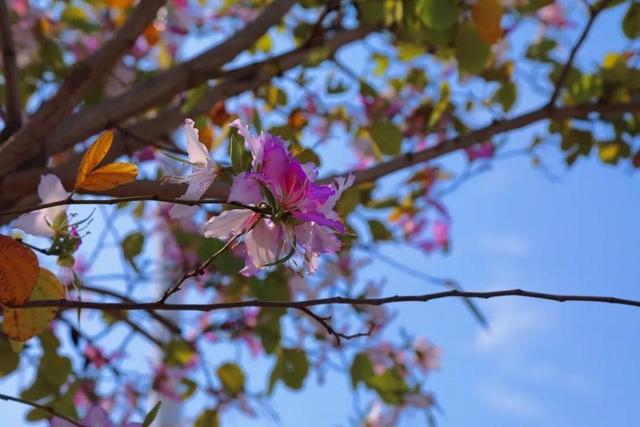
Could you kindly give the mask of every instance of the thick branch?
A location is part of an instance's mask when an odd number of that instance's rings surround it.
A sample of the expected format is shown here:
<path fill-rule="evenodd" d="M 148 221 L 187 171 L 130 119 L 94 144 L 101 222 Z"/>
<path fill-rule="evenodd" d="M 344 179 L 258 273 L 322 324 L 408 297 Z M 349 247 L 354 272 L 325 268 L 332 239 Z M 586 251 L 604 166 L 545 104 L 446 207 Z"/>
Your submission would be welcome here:
<path fill-rule="evenodd" d="M 593 113 L 612 115 L 618 115 L 630 112 L 640 112 L 640 102 L 619 104 L 583 104 L 558 107 L 547 106 L 510 119 L 495 121 L 487 126 L 456 137 L 445 140 L 435 146 L 416 152 L 409 153 L 398 156 L 388 161 L 354 173 L 357 183 L 374 181 L 379 178 L 409 167 L 432 160 L 455 151 L 467 148 L 473 145 L 487 140 L 496 135 L 522 128 L 539 121 L 549 119 L 566 119 L 583 117 Z"/>
<path fill-rule="evenodd" d="M 169 108 L 152 119 L 144 120 L 127 128 L 125 132 L 119 132 L 107 160 L 132 152 L 145 146 L 144 141 L 161 139 L 181 124 L 186 117 L 195 117 L 205 113 L 217 102 L 253 89 L 271 80 L 274 76 L 300 65 L 308 56 L 314 47 L 308 47 L 294 50 L 281 55 L 225 72 L 224 77 L 219 84 L 207 90 L 200 100 L 191 111 L 184 112 L 178 107 Z M 25 194 L 33 193 L 42 174 L 52 172 L 42 168 L 33 168 L 9 174 L 1 183 L 0 200 L 14 200 Z M 171 184 L 161 185 L 157 182 L 138 182 L 116 188 L 103 195 L 120 196 L 145 195 L 154 194 L 160 197 L 175 198 L 185 191 L 182 186 Z M 347 44 L 365 37 L 375 29 L 371 27 L 342 31 L 323 41 L 322 45 L 334 51 Z M 77 156 L 72 160 L 53 170 L 67 187 L 72 186 L 81 156 Z M 207 197 L 226 198 L 228 187 L 222 182 L 211 187 Z M 53 154 L 70 147 L 78 141 L 71 139 L 60 140 L 61 144 L 50 147 Z M 27 207 L 38 202 L 32 197 L 21 201 L 18 207 Z"/>
<path fill-rule="evenodd" d="M 0 0 L 0 41 L 2 48 L 3 69 L 6 113 L 5 127 L 0 138 L 0 143 L 12 135 L 21 125 L 21 107 L 18 70 L 16 60 L 16 50 L 11 28 L 11 18 L 8 6 L 6 0 Z"/>
<path fill-rule="evenodd" d="M 154 19 L 159 8 L 165 4 L 166 0 L 142 0 L 133 12 L 125 24 L 99 49 L 85 60 L 75 65 L 52 98 L 44 102 L 28 123 L 24 126 L 0 147 L 0 176 L 17 168 L 28 160 L 42 153 L 45 148 L 43 142 L 51 131 L 82 99 L 90 89 L 104 78 L 124 53 L 133 46 L 137 38 Z"/>
<path fill-rule="evenodd" d="M 51 152 L 55 153 L 102 130 L 154 107 L 167 103 L 178 94 L 202 84 L 208 80 L 220 77 L 220 69 L 238 55 L 253 46 L 257 40 L 273 26 L 279 23 L 296 0 L 276 0 L 263 11 L 260 16 L 222 43 L 190 60 L 140 83 L 121 95 L 107 99 L 94 106 L 86 108 L 69 118 L 56 129 L 47 142 Z"/>
<path fill-rule="evenodd" d="M 15 306 L 10 308 L 49 307 L 58 307 L 62 309 L 91 309 L 108 311 L 113 310 L 147 310 L 178 311 L 201 311 L 205 312 L 253 307 L 266 308 L 287 308 L 299 310 L 310 307 L 332 305 L 343 305 L 360 306 L 365 305 L 378 306 L 388 304 L 404 302 L 426 302 L 439 299 L 454 298 L 476 298 L 487 299 L 513 296 L 562 302 L 574 301 L 587 302 L 595 302 L 629 306 L 640 307 L 640 300 L 636 300 L 607 296 L 574 295 L 545 293 L 518 289 L 490 291 L 468 291 L 454 290 L 418 295 L 394 296 L 378 298 L 356 298 L 334 297 L 323 298 L 300 301 L 268 301 L 256 300 L 203 304 L 170 304 L 161 302 L 133 303 L 111 303 L 59 300 L 50 300 L 32 301 L 20 306 Z"/>

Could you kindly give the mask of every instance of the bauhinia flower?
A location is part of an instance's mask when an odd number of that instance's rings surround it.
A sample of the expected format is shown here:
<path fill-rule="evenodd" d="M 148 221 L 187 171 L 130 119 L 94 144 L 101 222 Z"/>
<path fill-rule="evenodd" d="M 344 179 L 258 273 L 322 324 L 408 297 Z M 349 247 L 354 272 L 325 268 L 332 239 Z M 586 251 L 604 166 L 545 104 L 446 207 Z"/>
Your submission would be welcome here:
<path fill-rule="evenodd" d="M 99 406 L 93 406 L 86 415 L 80 422 L 83 425 L 90 427 L 114 427 L 118 426 L 123 427 L 142 427 L 142 424 L 137 422 L 124 422 L 120 424 L 116 424 L 110 420 L 106 411 Z M 51 421 L 51 427 L 72 427 L 75 425 L 58 417 L 54 417 Z"/>
<path fill-rule="evenodd" d="M 22 215 L 14 222 L 13 227 L 21 229 L 27 233 L 38 236 L 49 237 L 53 237 L 56 233 L 56 229 L 66 224 L 66 217 L 67 205 L 60 205 L 31 212 Z M 65 190 L 57 176 L 52 174 L 41 175 L 40 183 L 37 190 L 39 198 L 43 204 L 65 200 L 69 198 L 70 193 Z"/>
<path fill-rule="evenodd" d="M 212 184 L 218 172 L 218 167 L 214 160 L 210 157 L 209 152 L 205 145 L 200 142 L 198 132 L 192 120 L 186 118 L 184 127 L 186 135 L 188 159 L 192 169 L 190 175 L 186 177 L 170 177 L 168 180 L 175 183 L 187 183 L 188 187 L 186 191 L 179 199 L 184 200 L 199 200 Z M 198 207 L 176 204 L 171 209 L 169 213 L 172 218 L 178 219 L 192 214 Z"/>
<path fill-rule="evenodd" d="M 236 244 L 235 253 L 245 258 L 245 268 L 240 272 L 246 275 L 253 275 L 262 268 L 287 261 L 297 254 L 301 256 L 308 271 L 316 271 L 319 253 L 336 253 L 340 248 L 340 241 L 337 234 L 344 232 L 344 226 L 333 209 L 343 191 L 353 183 L 353 176 L 337 178 L 332 184 L 315 184 L 316 170 L 313 164 L 302 164 L 286 150 L 283 139 L 263 132 L 259 137 L 254 137 L 238 119 L 230 125 L 237 128 L 253 158 L 251 172 L 243 172 L 234 177 L 228 200 L 245 205 L 250 208 L 224 211 L 219 215 L 210 219 L 204 226 L 204 236 L 225 239 L 237 238 L 243 234 L 243 241 Z"/>

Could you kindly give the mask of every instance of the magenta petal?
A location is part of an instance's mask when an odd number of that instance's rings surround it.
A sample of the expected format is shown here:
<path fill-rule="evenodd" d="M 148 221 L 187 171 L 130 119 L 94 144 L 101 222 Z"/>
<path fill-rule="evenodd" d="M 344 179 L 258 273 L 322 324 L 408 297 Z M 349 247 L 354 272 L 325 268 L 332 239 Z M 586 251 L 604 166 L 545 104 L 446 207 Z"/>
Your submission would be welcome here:
<path fill-rule="evenodd" d="M 344 233 L 345 229 L 343 224 L 339 220 L 332 219 L 325 217 L 322 213 L 313 211 L 311 212 L 303 212 L 297 211 L 292 213 L 295 218 L 305 222 L 309 221 L 314 222 L 323 226 L 329 227 L 339 232 L 340 233 Z"/>

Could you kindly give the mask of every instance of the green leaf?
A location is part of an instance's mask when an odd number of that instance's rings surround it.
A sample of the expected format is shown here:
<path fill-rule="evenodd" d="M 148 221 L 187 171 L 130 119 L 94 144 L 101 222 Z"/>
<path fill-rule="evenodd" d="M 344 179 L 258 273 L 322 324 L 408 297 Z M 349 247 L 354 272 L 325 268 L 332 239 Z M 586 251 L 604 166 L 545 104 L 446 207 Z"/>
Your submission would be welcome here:
<path fill-rule="evenodd" d="M 396 125 L 389 121 L 379 121 L 374 123 L 369 127 L 369 131 L 372 137 L 374 142 L 381 153 L 388 155 L 395 155 L 399 154 L 401 150 L 402 134 L 400 130 Z"/>
<path fill-rule="evenodd" d="M 217 374 L 225 390 L 232 395 L 236 395 L 244 390 L 245 382 L 245 376 L 239 366 L 233 363 L 225 363 L 217 369 Z"/>
<path fill-rule="evenodd" d="M 373 71 L 374 76 L 380 76 L 384 74 L 387 70 L 390 62 L 388 56 L 377 53 L 372 56 L 373 62 L 374 60 L 375 67 Z"/>
<path fill-rule="evenodd" d="M 528 58 L 544 62 L 553 62 L 549 54 L 556 48 L 557 44 L 556 40 L 548 39 L 543 39 L 538 42 L 533 44 L 532 44 L 527 48 L 526 55 Z"/>
<path fill-rule="evenodd" d="M 470 24 L 466 24 L 461 26 L 457 33 L 456 42 L 456 50 L 455 55 L 460 70 L 468 73 L 475 74 L 481 72 L 484 68 L 488 60 L 490 52 L 490 47 L 481 39 L 475 26 Z"/>
<path fill-rule="evenodd" d="M 277 349 L 281 339 L 281 333 L 280 318 L 284 315 L 285 311 L 282 309 L 271 309 L 265 308 L 260 310 L 258 315 L 257 324 L 255 328 L 255 333 L 260 337 L 262 345 L 266 353 L 271 354 Z"/>
<path fill-rule="evenodd" d="M 368 380 L 367 385 L 378 393 L 379 397 L 385 402 L 394 405 L 396 405 L 402 402 L 402 398 L 409 390 L 408 386 L 395 370 L 389 369 L 382 374 L 373 376 Z"/>
<path fill-rule="evenodd" d="M 442 82 L 440 88 L 440 98 L 438 102 L 434 108 L 428 122 L 428 128 L 431 128 L 436 125 L 446 110 L 450 103 L 450 95 L 451 93 L 449 84 L 446 82 Z"/>
<path fill-rule="evenodd" d="M 191 112 L 203 97 L 206 91 L 208 86 L 204 84 L 190 90 L 187 94 L 186 99 L 180 109 L 183 114 L 187 114 Z"/>
<path fill-rule="evenodd" d="M 218 411 L 215 409 L 207 409 L 199 415 L 194 424 L 194 427 L 219 427 L 219 420 Z"/>
<path fill-rule="evenodd" d="M 621 158 L 629 157 L 630 153 L 630 149 L 629 145 L 624 142 L 619 140 L 614 141 L 599 143 L 598 150 L 599 156 L 602 162 L 609 164 L 616 165 Z"/>
<path fill-rule="evenodd" d="M 266 32 L 263 36 L 258 39 L 255 46 L 257 50 L 266 53 L 270 52 L 272 48 L 272 40 L 271 36 L 267 33 Z"/>
<path fill-rule="evenodd" d="M 132 232 L 124 238 L 121 244 L 123 253 L 125 257 L 135 270 L 138 271 L 138 269 L 134 261 L 135 257 L 141 254 L 144 246 L 145 238 L 143 234 L 139 232 Z"/>
<path fill-rule="evenodd" d="M 377 220 L 373 219 L 368 221 L 369 228 L 374 241 L 378 241 L 391 240 L 393 236 L 383 223 Z"/>
<path fill-rule="evenodd" d="M 416 5 L 416 13 L 425 24 L 432 29 L 437 30 L 445 30 L 454 26 L 457 15 L 457 8 L 455 0 L 417 0 Z"/>
<path fill-rule="evenodd" d="M 366 25 L 379 25 L 385 21 L 385 16 L 384 1 L 365 1 L 358 4 L 359 8 L 361 22 Z"/>
<path fill-rule="evenodd" d="M 185 400 L 189 398 L 196 392 L 198 388 L 198 384 L 194 381 L 189 378 L 184 378 L 181 380 L 181 384 L 184 385 L 185 389 L 181 396 L 182 399 Z"/>
<path fill-rule="evenodd" d="M 158 401 L 151 410 L 145 417 L 142 424 L 143 427 L 147 427 L 151 426 L 151 425 L 156 418 L 160 409 L 162 402 Z"/>
<path fill-rule="evenodd" d="M 187 363 L 191 361 L 194 354 L 194 349 L 190 346 L 184 341 L 180 339 L 174 339 L 167 344 L 165 348 L 165 361 L 168 365 L 178 367 L 186 365 Z"/>
<path fill-rule="evenodd" d="M 640 3 L 634 1 L 630 4 L 628 9 L 623 19 L 622 26 L 623 31 L 626 36 L 630 39 L 640 37 Z"/>
<path fill-rule="evenodd" d="M 517 92 L 516 86 L 511 82 L 501 85 L 495 93 L 493 97 L 494 102 L 498 102 L 502 107 L 503 111 L 506 112 L 510 111 L 514 104 L 515 104 Z"/>
<path fill-rule="evenodd" d="M 359 382 L 366 382 L 374 375 L 373 366 L 370 359 L 366 353 L 358 353 L 354 358 L 351 365 L 350 370 L 350 374 L 352 383 L 352 387 L 355 389 Z"/>
<path fill-rule="evenodd" d="M 271 393 L 275 384 L 278 380 L 282 380 L 289 388 L 296 390 L 301 389 L 309 370 L 309 363 L 305 351 L 301 349 L 285 349 L 281 351 L 277 362 L 271 374 L 269 382 L 269 393 Z"/>
<path fill-rule="evenodd" d="M 11 345 L 7 339 L 4 335 L 0 335 L 0 377 L 4 377 L 14 371 L 18 367 L 20 360 L 19 355 L 12 351 Z"/>

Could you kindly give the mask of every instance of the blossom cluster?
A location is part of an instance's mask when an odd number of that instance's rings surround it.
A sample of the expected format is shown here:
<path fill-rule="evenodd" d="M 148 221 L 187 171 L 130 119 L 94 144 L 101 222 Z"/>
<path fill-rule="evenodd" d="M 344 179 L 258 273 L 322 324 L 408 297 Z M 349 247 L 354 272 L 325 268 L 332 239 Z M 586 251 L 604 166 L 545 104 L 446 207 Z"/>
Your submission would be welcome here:
<path fill-rule="evenodd" d="M 335 210 L 336 203 L 344 190 L 353 184 L 353 176 L 336 178 L 331 184 L 316 183 L 317 169 L 313 163 L 303 164 L 288 151 L 284 142 L 280 137 L 263 132 L 258 136 L 253 135 L 246 125 L 237 120 L 230 124 L 244 139 L 245 148 L 252 154 L 251 168 L 234 176 L 227 202 L 243 208 L 226 210 L 207 221 L 203 228 L 204 237 L 233 241 L 233 251 L 245 259 L 245 266 L 241 273 L 247 276 L 255 275 L 260 269 L 282 263 L 303 267 L 306 271 L 313 272 L 317 269 L 319 254 L 324 253 L 336 253 L 341 247 L 339 235 L 346 231 Z M 191 200 L 200 199 L 221 172 L 220 166 L 210 158 L 207 148 L 199 140 L 198 131 L 190 119 L 185 124 L 189 162 L 192 166 L 191 174 L 187 177 L 169 178 L 174 182 L 188 182 L 188 188 L 180 199 Z M 193 208 L 175 204 L 170 213 L 173 218 L 181 218 L 191 214 Z"/>

